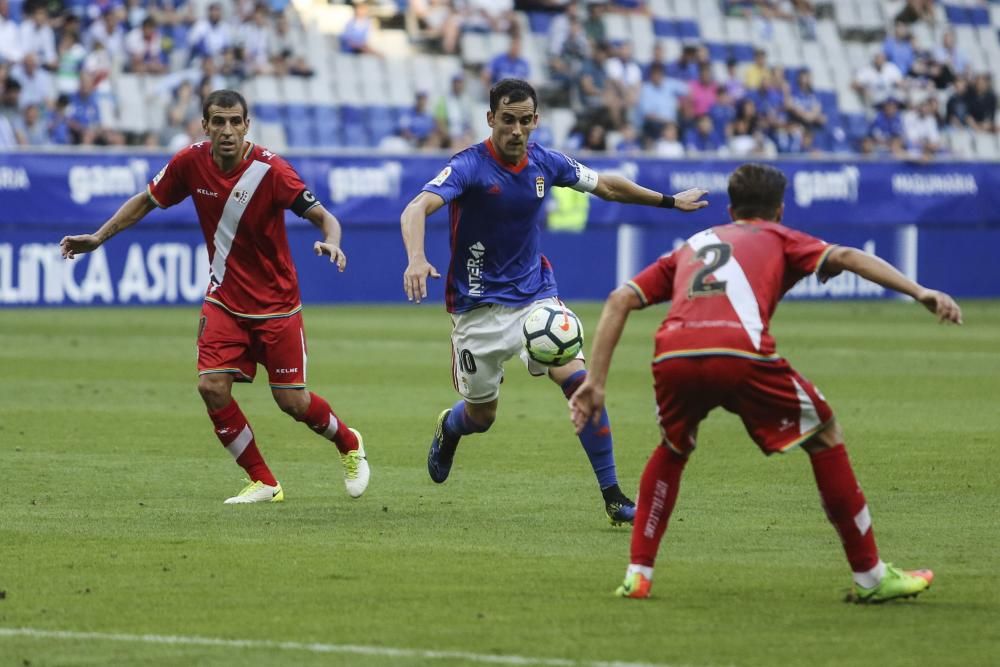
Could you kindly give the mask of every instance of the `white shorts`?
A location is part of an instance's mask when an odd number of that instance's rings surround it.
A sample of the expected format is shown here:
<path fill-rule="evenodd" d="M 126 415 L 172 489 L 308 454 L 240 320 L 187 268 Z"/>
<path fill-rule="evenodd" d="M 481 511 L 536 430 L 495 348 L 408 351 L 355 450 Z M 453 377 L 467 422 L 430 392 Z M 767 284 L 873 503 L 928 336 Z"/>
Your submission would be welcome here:
<path fill-rule="evenodd" d="M 488 304 L 463 313 L 453 315 L 452 349 L 453 357 L 452 362 L 453 382 L 456 389 L 468 403 L 487 403 L 497 398 L 504 373 L 503 363 L 515 356 L 519 356 L 533 376 L 547 375 L 548 367 L 529 358 L 523 344 L 522 329 L 524 319 L 535 306 L 543 304 L 561 306 L 562 302 L 556 297 L 549 297 L 521 307 L 510 307 L 497 304 Z M 576 358 L 584 359 L 582 350 Z"/>

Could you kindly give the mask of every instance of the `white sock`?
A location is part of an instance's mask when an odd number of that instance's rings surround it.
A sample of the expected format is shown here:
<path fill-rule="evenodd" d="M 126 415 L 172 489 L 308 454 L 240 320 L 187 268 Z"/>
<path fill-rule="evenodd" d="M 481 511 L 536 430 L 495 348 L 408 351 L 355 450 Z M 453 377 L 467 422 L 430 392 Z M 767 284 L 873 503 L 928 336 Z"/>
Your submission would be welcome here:
<path fill-rule="evenodd" d="M 653 576 L 653 569 L 652 567 L 635 564 L 629 564 L 626 573 L 626 578 L 630 576 L 634 573 L 639 573 L 647 579 L 651 581 Z"/>
<path fill-rule="evenodd" d="M 878 585 L 881 581 L 885 574 L 886 566 L 884 562 L 880 560 L 871 570 L 863 572 L 854 572 L 853 577 L 854 583 L 863 588 L 870 589 Z"/>

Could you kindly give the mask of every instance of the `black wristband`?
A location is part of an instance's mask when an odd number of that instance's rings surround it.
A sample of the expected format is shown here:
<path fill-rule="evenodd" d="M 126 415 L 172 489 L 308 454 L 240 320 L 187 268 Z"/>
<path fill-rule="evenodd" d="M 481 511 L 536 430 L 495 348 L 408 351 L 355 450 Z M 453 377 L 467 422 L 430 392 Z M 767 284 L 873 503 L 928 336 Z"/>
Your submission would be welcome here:
<path fill-rule="evenodd" d="M 675 200 L 673 196 L 663 194 L 660 203 L 656 206 L 663 208 L 675 208 Z"/>

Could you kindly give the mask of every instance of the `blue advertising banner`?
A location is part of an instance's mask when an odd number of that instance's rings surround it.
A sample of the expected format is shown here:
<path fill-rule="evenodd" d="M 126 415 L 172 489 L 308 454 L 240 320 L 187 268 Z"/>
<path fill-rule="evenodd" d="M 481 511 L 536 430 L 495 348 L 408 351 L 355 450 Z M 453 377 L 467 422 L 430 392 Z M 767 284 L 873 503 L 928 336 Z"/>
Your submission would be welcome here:
<path fill-rule="evenodd" d="M 814 224 L 897 224 L 997 225 L 1000 206 L 1000 169 L 988 163 L 941 163 L 937 164 L 806 162 L 785 161 L 773 163 L 789 176 L 785 215 L 791 223 L 804 228 Z M 95 227 L 109 217 L 127 197 L 143 189 L 171 156 L 160 153 L 98 154 L 0 153 L 0 224 L 62 224 Z M 446 164 L 446 157 L 291 156 L 287 157 L 319 199 L 347 225 L 396 225 L 404 205 Z M 619 172 L 652 189 L 672 193 L 693 187 L 707 187 L 711 199 L 721 204 L 725 199 L 726 179 L 738 161 L 673 161 L 595 158 L 584 161 L 597 170 Z M 586 208 L 587 226 L 663 223 L 665 212 L 653 208 L 625 207 L 591 197 Z M 196 224 L 190 201 L 150 216 L 148 224 Z M 437 214 L 434 222 L 444 224 L 445 213 Z"/>
<path fill-rule="evenodd" d="M 165 211 L 154 211 L 140 224 L 89 255 L 70 263 L 61 258 L 57 242 L 63 235 L 92 232 L 131 195 L 142 190 L 170 156 L 159 153 L 100 154 L 0 153 L 0 307 L 198 303 L 208 282 L 208 266 L 203 238 L 190 200 Z M 960 296 L 1000 297 L 1000 265 L 991 259 L 1000 237 L 1000 169 L 986 163 L 949 163 L 922 165 L 891 163 L 778 162 L 789 177 L 785 221 L 830 242 L 856 246 L 883 257 L 917 279 Z M 614 204 L 561 188 L 551 195 L 549 225 L 576 232 L 545 231 L 541 248 L 554 265 L 562 296 L 567 299 L 603 299 L 618 283 L 701 228 L 727 222 L 724 191 L 728 174 L 739 163 L 594 159 L 586 162 L 601 171 L 614 170 L 650 187 L 671 193 L 697 186 L 709 188 L 711 206 L 695 215 L 684 215 L 661 209 Z M 343 275 L 310 253 L 318 232 L 289 212 L 289 237 L 305 302 L 404 302 L 400 279 L 406 263 L 397 220 L 404 206 L 445 163 L 444 157 L 293 156 L 289 159 L 315 193 L 343 221 L 349 268 Z M 789 293 L 792 298 L 885 298 L 883 289 L 852 276 L 842 276 L 823 284 L 809 277 Z M 445 214 L 442 210 L 428 224 L 426 246 L 429 259 L 444 274 L 447 270 L 449 242 Z M 430 301 L 440 301 L 444 292 L 441 281 L 431 281 Z"/>

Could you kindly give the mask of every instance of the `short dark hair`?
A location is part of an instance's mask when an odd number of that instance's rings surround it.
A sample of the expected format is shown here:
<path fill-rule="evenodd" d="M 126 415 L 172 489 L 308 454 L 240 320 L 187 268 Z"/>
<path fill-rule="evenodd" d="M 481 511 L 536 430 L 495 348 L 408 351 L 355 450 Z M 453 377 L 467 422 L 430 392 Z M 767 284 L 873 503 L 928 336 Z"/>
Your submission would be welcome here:
<path fill-rule="evenodd" d="M 491 112 L 496 113 L 497 109 L 504 98 L 506 98 L 508 103 L 520 102 L 530 98 L 536 111 L 538 104 L 536 90 L 528 82 L 521 80 L 508 78 L 500 81 L 493 86 L 490 91 L 490 108 Z"/>
<path fill-rule="evenodd" d="M 752 219 L 756 218 L 774 220 L 783 200 L 787 179 L 781 171 L 771 166 L 757 163 L 749 163 L 740 166 L 729 176 L 728 191 L 734 219 Z"/>
<path fill-rule="evenodd" d="M 213 105 L 223 108 L 229 108 L 239 106 L 242 108 L 243 119 L 246 120 L 248 113 L 248 106 L 244 97 L 238 92 L 231 90 L 215 90 L 206 97 L 203 103 L 203 117 L 205 121 L 209 121 L 209 109 Z"/>

